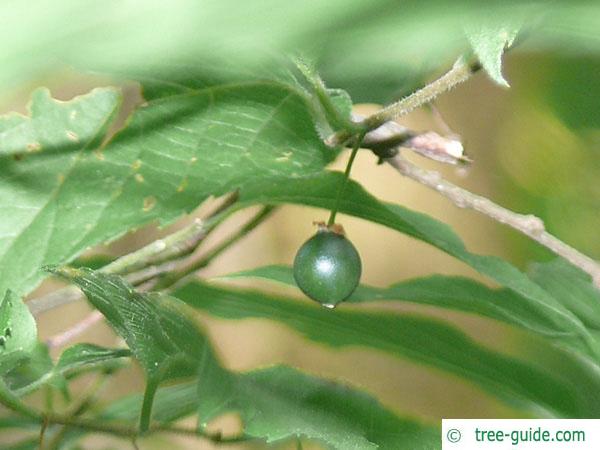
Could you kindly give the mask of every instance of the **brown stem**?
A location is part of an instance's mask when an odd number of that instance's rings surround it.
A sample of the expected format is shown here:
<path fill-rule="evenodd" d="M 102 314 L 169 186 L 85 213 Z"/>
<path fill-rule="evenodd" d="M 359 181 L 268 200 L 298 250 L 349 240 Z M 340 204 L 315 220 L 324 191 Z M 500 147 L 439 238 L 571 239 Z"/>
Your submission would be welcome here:
<path fill-rule="evenodd" d="M 499 222 L 509 226 L 534 240 L 559 256 L 563 257 L 577 267 L 591 275 L 596 286 L 600 287 L 600 266 L 598 262 L 565 243 L 546 231 L 542 220 L 534 215 L 516 213 L 496 204 L 487 198 L 474 194 L 443 179 L 438 172 L 423 169 L 410 162 L 398 153 L 397 155 L 385 160 L 402 174 L 436 191 L 450 200 L 458 207 L 473 209 Z"/>

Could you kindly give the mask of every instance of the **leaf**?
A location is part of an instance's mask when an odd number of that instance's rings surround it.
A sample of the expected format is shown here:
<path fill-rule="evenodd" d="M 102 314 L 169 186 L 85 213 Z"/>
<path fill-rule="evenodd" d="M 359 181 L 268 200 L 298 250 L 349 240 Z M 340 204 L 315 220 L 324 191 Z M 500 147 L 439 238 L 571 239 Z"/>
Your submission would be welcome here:
<path fill-rule="evenodd" d="M 20 298 L 11 291 L 6 291 L 0 306 L 0 375 L 3 375 L 29 359 L 30 355 L 34 350 L 37 344 L 37 329 L 35 321 L 27 308 Z"/>
<path fill-rule="evenodd" d="M 558 328 L 553 320 L 541 311 L 533 308 L 520 296 L 508 289 L 493 289 L 466 277 L 435 275 L 399 282 L 384 289 L 360 284 L 354 292 L 344 303 L 357 303 L 395 300 L 429 305 L 471 313 L 504 322 L 535 333 L 564 340 L 574 335 Z M 296 287 L 291 266 L 273 265 L 233 273 L 218 277 L 219 279 L 258 278 L 285 284 Z"/>
<path fill-rule="evenodd" d="M 115 362 L 123 358 L 131 357 L 131 352 L 126 349 L 114 349 L 106 348 L 91 344 L 77 344 L 63 351 L 55 367 L 55 371 L 65 375 L 80 371 L 82 369 L 88 370 L 88 369 L 100 367 L 102 368 L 114 366 Z"/>
<path fill-rule="evenodd" d="M 0 136 L 2 136 L 2 145 L 0 149 L 0 156 L 15 155 L 37 154 L 45 155 L 52 152 L 82 149 L 86 146 L 98 144 L 98 133 L 104 131 L 108 121 L 112 120 L 112 115 L 121 100 L 118 91 L 112 88 L 101 88 L 92 90 L 89 94 L 77 97 L 67 102 L 62 102 L 51 99 L 48 89 L 41 88 L 34 91 L 29 107 L 30 117 L 14 113 L 10 113 L 0 118 Z M 9 174 L 15 175 L 19 174 L 18 165 L 7 165 L 5 170 L 10 169 Z"/>
<path fill-rule="evenodd" d="M 600 94 L 600 88 L 596 74 L 600 72 L 600 61 L 597 56 L 576 54 L 565 57 L 554 55 L 548 58 L 538 59 L 533 63 L 537 66 L 544 64 L 545 71 L 544 80 L 540 81 L 538 76 L 533 83 L 539 87 L 538 94 L 542 96 L 542 101 L 548 103 L 554 111 L 567 126 L 579 131 L 584 131 L 588 129 L 596 129 L 600 127 L 600 107 L 596 100 Z"/>
<path fill-rule="evenodd" d="M 218 362 L 206 338 L 173 305 L 177 300 L 162 296 L 137 293 L 118 277 L 82 269 L 55 269 L 52 271 L 80 286 L 92 304 L 104 314 L 114 328 L 128 342 L 133 354 L 147 373 L 149 386 L 142 401 L 142 430 L 147 429 L 150 412 L 145 413 L 156 392 L 155 388 L 159 382 L 187 375 L 197 377 L 196 393 L 192 396 L 187 385 L 169 387 L 155 396 L 162 403 L 157 407 L 162 419 L 173 420 L 188 413 L 192 398 L 202 424 L 230 410 L 239 410 L 245 422 L 245 434 L 272 441 L 300 435 L 321 440 L 340 450 L 365 449 L 429 448 L 439 440 L 439 430 L 397 418 L 368 396 L 335 383 L 308 376 L 289 368 L 281 367 L 239 374 L 225 370 Z M 139 405 L 139 398 L 113 408 L 104 414 L 102 418 L 128 417 L 132 406 Z"/>
<path fill-rule="evenodd" d="M 588 327 L 600 332 L 600 291 L 594 285 L 590 276 L 559 257 L 550 262 L 534 264 L 531 270 L 531 278 L 550 293 L 571 311 Z"/>
<path fill-rule="evenodd" d="M 0 379 L 0 404 L 13 411 L 25 417 L 31 418 L 35 420 L 40 418 L 38 413 L 33 409 L 19 399 L 6 385 L 2 379 Z"/>
<path fill-rule="evenodd" d="M 53 368 L 53 363 L 46 345 L 39 342 L 37 335 L 37 327 L 34 319 L 27 307 L 20 298 L 8 290 L 0 306 L 0 342 L 0 374 L 1 382 L 6 389 L 11 391 L 11 395 L 20 395 L 29 392 L 28 386 L 36 387 L 50 380 L 50 374 Z M 65 381 L 60 375 L 52 378 L 53 385 L 62 391 L 64 395 L 68 397 L 68 389 Z"/>
<path fill-rule="evenodd" d="M 483 22 L 469 24 L 465 27 L 465 31 L 472 47 L 480 63 L 491 78 L 498 84 L 505 87 L 510 87 L 502 73 L 502 56 L 506 48 L 511 46 L 519 30 L 520 25 L 510 21 L 497 21 L 491 22 L 488 20 Z"/>
<path fill-rule="evenodd" d="M 540 316 L 549 318 L 554 324 L 555 328 L 564 332 L 576 334 L 587 347 L 590 354 L 597 358 L 599 354 L 597 344 L 583 324 L 557 300 L 515 267 L 498 257 L 473 254 L 467 251 L 461 239 L 446 225 L 424 214 L 407 209 L 401 206 L 382 202 L 373 197 L 354 181 L 347 184 L 338 207 L 339 212 L 362 218 L 388 227 L 430 244 L 464 262 L 504 287 L 509 288 L 527 304 L 527 308 L 536 311 Z M 243 191 L 240 198 L 240 206 L 245 204 L 266 203 L 274 204 L 291 203 L 302 204 L 331 210 L 335 205 L 337 189 L 342 180 L 342 174 L 329 172 L 301 179 L 278 182 L 265 182 L 261 186 Z"/>
<path fill-rule="evenodd" d="M 85 229 L 86 202 L 98 204 L 94 195 L 86 199 L 78 189 L 92 179 L 77 174 L 77 167 L 83 164 L 84 156 L 91 156 L 91 150 L 98 145 L 113 117 L 120 100 L 119 94 L 115 89 L 94 89 L 88 94 L 64 103 L 52 100 L 48 91 L 42 88 L 33 93 L 30 108 L 31 118 L 9 114 L 0 120 L 0 135 L 3 139 L 0 151 L 0 209 L 3 219 L 0 223 L 0 293 L 10 286 L 17 294 L 24 294 L 33 288 L 41 278 L 40 267 L 49 262 L 72 258 L 80 249 L 78 242 L 90 231 Z M 21 154 L 20 159 L 15 159 L 10 155 Z"/>
<path fill-rule="evenodd" d="M 21 118 L 21 125 L 34 128 L 39 138 L 47 134 L 64 137 L 62 146 L 55 140 L 38 140 L 42 150 L 18 160 L 8 157 L 0 158 L 0 203 L 4 214 L 11 219 L 0 223 L 0 265 L 5 268 L 0 275 L 0 292 L 8 285 L 17 293 L 29 292 L 41 279 L 40 267 L 49 264 L 65 264 L 90 246 L 113 239 L 132 229 L 155 220 L 165 225 L 195 208 L 208 197 L 247 187 L 265 180 L 301 177 L 321 171 L 336 155 L 336 151 L 325 147 L 315 131 L 309 105 L 303 92 L 276 81 L 251 80 L 186 89 L 184 94 L 162 94 L 135 113 L 124 130 L 102 149 L 97 148 L 118 103 L 118 95 L 112 90 L 98 90 L 67 103 L 57 103 L 49 98 L 47 91 L 40 91 L 34 95 L 31 108 L 33 119 Z M 14 144 L 15 150 L 25 150 L 20 141 Z"/>
<path fill-rule="evenodd" d="M 353 105 L 351 98 L 345 91 L 337 89 L 327 89 L 324 82 L 319 75 L 313 64 L 301 58 L 296 58 L 294 61 L 297 68 L 300 72 L 308 85 L 306 89 L 311 93 L 310 97 L 312 101 L 313 109 L 313 115 L 315 122 L 316 128 L 321 138 L 325 140 L 336 131 L 350 128 L 354 125 L 351 119 L 351 113 Z"/>
<path fill-rule="evenodd" d="M 334 347 L 367 346 L 444 370 L 469 380 L 499 398 L 530 410 L 544 410 L 546 414 L 571 417 L 598 416 L 600 412 L 597 399 L 571 379 L 556 377 L 531 364 L 491 351 L 478 345 L 461 332 L 440 322 L 407 314 L 399 314 L 337 310 L 332 312 L 312 304 L 282 297 L 269 296 L 263 293 L 249 290 L 231 289 L 196 282 L 185 285 L 173 294 L 193 307 L 218 317 L 229 319 L 260 318 L 279 321 L 295 329 L 309 339 Z"/>
<path fill-rule="evenodd" d="M 215 358 L 205 338 L 197 329 L 193 323 L 185 319 L 175 308 L 176 300 L 164 296 L 139 294 L 132 287 L 117 276 L 106 275 L 83 268 L 77 269 L 49 269 L 53 273 L 79 286 L 87 297 L 91 304 L 103 314 L 117 333 L 125 339 L 134 357 L 142 365 L 147 377 L 147 385 L 140 420 L 141 431 L 147 430 L 150 421 L 153 399 L 159 384 L 166 380 L 195 376 L 203 358 Z"/>
<path fill-rule="evenodd" d="M 154 417 L 161 422 L 172 422 L 198 411 L 200 420 L 206 423 L 228 412 L 240 412 L 244 426 L 244 434 L 271 442 L 297 436 L 312 438 L 328 444 L 333 448 L 342 450 L 379 448 L 393 450 L 401 448 L 429 449 L 438 448 L 439 430 L 412 420 L 397 417 L 383 407 L 373 398 L 359 391 L 337 383 L 308 375 L 288 367 L 280 366 L 240 373 L 213 371 L 214 366 L 206 364 L 199 376 L 198 383 L 187 382 L 159 389 L 156 395 Z M 109 406 L 100 416 L 105 420 L 134 420 L 142 400 L 138 394 L 120 400 Z"/>
<path fill-rule="evenodd" d="M 198 392 L 200 420 L 205 423 L 226 412 L 239 412 L 245 425 L 244 431 L 247 435 L 266 439 L 268 443 L 282 440 L 292 436 L 303 437 L 320 441 L 335 449 L 345 450 L 398 449 L 430 449 L 439 447 L 439 430 L 397 417 L 368 395 L 331 381 L 314 378 L 284 365 L 238 374 L 230 373 L 228 377 L 222 379 L 218 374 L 201 372 Z M 220 384 L 226 385 L 227 389 L 214 389 Z"/>
<path fill-rule="evenodd" d="M 28 354 L 27 360 L 7 373 L 4 378 L 7 385 L 16 395 L 21 396 L 50 380 L 51 375 L 53 368 L 53 362 L 50 356 L 48 346 L 42 343 L 38 342 L 36 344 Z M 65 380 L 60 377 L 56 377 L 53 381 L 54 386 L 61 389 L 66 398 L 68 398 L 68 389 Z"/>
<path fill-rule="evenodd" d="M 128 349 L 109 349 L 90 344 L 77 344 L 65 350 L 61 355 L 57 364 L 53 364 L 46 345 L 38 343 L 36 349 L 25 364 L 7 374 L 5 378 L 10 387 L 16 395 L 21 396 L 26 395 L 47 384 L 51 385 L 61 390 L 65 398 L 69 399 L 70 395 L 68 388 L 67 380 L 90 370 L 97 370 L 108 371 L 113 370 L 121 365 L 120 359 L 131 355 Z"/>

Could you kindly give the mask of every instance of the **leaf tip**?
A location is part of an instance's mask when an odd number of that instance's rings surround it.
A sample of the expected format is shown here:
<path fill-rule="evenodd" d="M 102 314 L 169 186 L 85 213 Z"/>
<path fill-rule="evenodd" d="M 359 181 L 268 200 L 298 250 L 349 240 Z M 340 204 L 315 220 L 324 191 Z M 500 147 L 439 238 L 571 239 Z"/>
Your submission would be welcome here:
<path fill-rule="evenodd" d="M 82 270 L 66 266 L 51 265 L 47 265 L 42 267 L 44 271 L 57 276 L 68 279 L 72 279 L 82 275 Z"/>

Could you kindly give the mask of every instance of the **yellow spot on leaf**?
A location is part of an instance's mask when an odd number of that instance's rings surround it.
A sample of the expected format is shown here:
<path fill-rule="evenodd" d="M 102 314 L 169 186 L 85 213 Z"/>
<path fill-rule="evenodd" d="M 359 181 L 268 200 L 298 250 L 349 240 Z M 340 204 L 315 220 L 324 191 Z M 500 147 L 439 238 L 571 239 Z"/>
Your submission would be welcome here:
<path fill-rule="evenodd" d="M 142 183 L 144 182 L 144 178 L 142 174 L 137 173 L 134 177 L 137 182 Z"/>
<path fill-rule="evenodd" d="M 194 164 L 195 163 L 197 162 L 197 157 L 193 157 L 190 159 L 190 163 Z"/>
<path fill-rule="evenodd" d="M 74 132 L 70 130 L 67 130 L 66 133 L 67 138 L 72 141 L 74 142 L 78 142 L 79 140 L 79 139 L 78 135 Z"/>
<path fill-rule="evenodd" d="M 177 189 L 177 192 L 183 192 L 186 188 L 188 184 L 188 179 L 186 176 L 181 182 L 179 185 Z"/>
<path fill-rule="evenodd" d="M 40 151 L 42 148 L 41 144 L 38 142 L 32 142 L 27 144 L 27 149 L 29 152 L 33 152 Z"/>
<path fill-rule="evenodd" d="M 58 184 L 60 185 L 64 182 L 65 178 L 65 175 L 63 174 L 58 174 L 57 178 L 58 180 Z"/>
<path fill-rule="evenodd" d="M 77 110 L 72 110 L 69 115 L 70 119 L 72 119 L 72 120 L 76 118 L 77 114 Z"/>
<path fill-rule="evenodd" d="M 294 153 L 290 151 L 282 153 L 282 156 L 276 158 L 275 161 L 280 162 L 284 162 L 289 160 L 289 159 L 293 154 Z"/>
<path fill-rule="evenodd" d="M 134 170 L 138 170 L 142 165 L 142 161 L 140 159 L 136 159 L 131 165 L 131 166 Z"/>
<path fill-rule="evenodd" d="M 157 202 L 156 198 L 153 196 L 149 196 L 144 198 L 143 203 L 143 211 L 146 212 L 150 211 L 154 208 Z"/>

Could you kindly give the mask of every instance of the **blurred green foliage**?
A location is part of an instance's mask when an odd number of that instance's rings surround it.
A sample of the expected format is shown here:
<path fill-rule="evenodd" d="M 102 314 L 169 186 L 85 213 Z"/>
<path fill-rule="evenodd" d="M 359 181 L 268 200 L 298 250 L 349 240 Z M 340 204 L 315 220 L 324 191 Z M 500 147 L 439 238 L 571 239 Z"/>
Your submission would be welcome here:
<path fill-rule="evenodd" d="M 385 101 L 407 92 L 425 76 L 451 62 L 470 47 L 462 29 L 466 25 L 479 23 L 492 17 L 511 20 L 516 17 L 526 25 L 523 33 L 531 35 L 526 46 L 528 50 L 549 49 L 590 54 L 600 53 L 600 3 L 590 1 L 557 2 L 440 0 L 430 2 L 385 0 L 375 3 L 365 0 L 307 0 L 297 4 L 275 0 L 244 2 L 229 0 L 117 1 L 32 0 L 28 2 L 8 1 L 0 4 L 0 37 L 5 44 L 0 51 L 0 86 L 3 90 L 37 80 L 67 63 L 86 70 L 116 73 L 152 66 L 155 74 L 182 77 L 178 65 L 192 66 L 217 59 L 226 60 L 239 68 L 260 64 L 282 53 L 300 53 L 315 59 L 329 85 L 348 90 L 355 101 Z"/>

